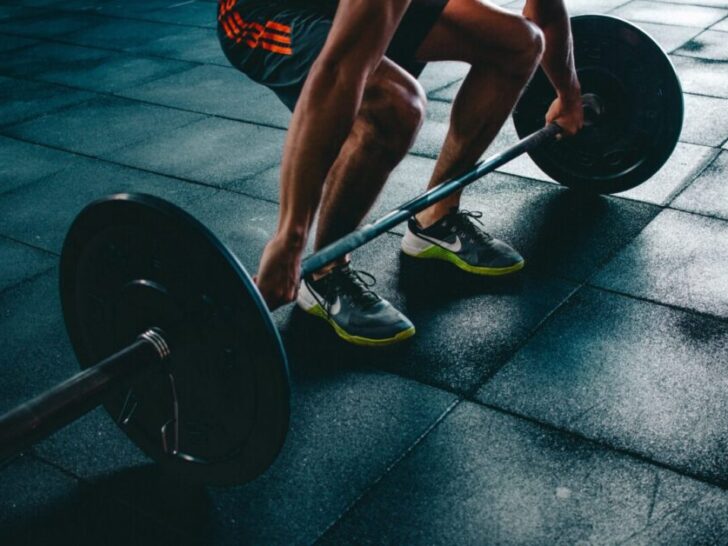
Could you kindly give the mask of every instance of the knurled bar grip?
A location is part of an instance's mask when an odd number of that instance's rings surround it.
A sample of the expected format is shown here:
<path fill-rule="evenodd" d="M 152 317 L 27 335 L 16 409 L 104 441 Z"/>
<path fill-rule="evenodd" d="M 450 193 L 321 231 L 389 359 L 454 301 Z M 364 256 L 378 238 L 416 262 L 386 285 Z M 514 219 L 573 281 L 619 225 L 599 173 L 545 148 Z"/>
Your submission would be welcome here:
<path fill-rule="evenodd" d="M 400 206 L 374 222 L 367 224 L 309 256 L 302 263 L 302 276 L 306 276 L 320 269 L 327 264 L 358 248 L 428 207 L 461 189 L 517 157 L 556 137 L 563 130 L 557 124 L 552 123 L 526 137 L 510 148 L 477 164 L 470 170 L 459 177 L 444 182 Z"/>
<path fill-rule="evenodd" d="M 96 407 L 106 400 L 110 392 L 129 385 L 130 381 L 164 361 L 170 354 L 169 349 L 159 330 L 151 329 L 142 334 L 131 344 L 120 351 L 96 364 L 89 367 L 29 401 L 22 404 L 0 417 L 0 460 L 14 455 L 36 442 L 52 434 Z"/>

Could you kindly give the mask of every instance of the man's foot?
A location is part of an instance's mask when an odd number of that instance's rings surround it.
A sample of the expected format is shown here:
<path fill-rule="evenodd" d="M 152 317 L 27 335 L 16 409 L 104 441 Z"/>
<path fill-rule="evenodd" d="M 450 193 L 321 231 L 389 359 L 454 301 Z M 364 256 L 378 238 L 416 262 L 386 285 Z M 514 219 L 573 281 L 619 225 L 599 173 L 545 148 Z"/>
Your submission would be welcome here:
<path fill-rule="evenodd" d="M 387 301 L 376 295 L 371 289 L 374 284 L 374 278 L 367 273 L 353 270 L 348 266 L 338 266 L 325 276 L 317 280 L 303 279 L 298 294 L 297 304 L 306 312 L 322 318 L 332 326 L 339 337 L 355 345 L 376 346 L 389 345 L 406 339 L 414 335 L 415 331 L 413 324 Z"/>
<path fill-rule="evenodd" d="M 411 257 L 445 260 L 467 272 L 480 275 L 497 276 L 515 272 L 523 268 L 525 264 L 523 257 L 514 249 L 506 243 L 489 235 L 479 226 L 482 213 L 455 210 L 429 227 L 423 229 L 415 218 L 410 219 L 401 246 L 403 252 Z"/>

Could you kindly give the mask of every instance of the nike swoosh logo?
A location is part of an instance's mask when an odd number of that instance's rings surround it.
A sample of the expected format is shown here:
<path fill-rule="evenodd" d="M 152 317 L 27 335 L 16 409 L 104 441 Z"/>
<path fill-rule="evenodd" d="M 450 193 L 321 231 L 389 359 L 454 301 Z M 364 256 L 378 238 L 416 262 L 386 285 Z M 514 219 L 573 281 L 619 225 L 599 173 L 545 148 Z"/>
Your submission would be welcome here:
<path fill-rule="evenodd" d="M 455 253 L 459 252 L 462 248 L 462 244 L 457 234 L 455 237 L 455 241 L 451 243 L 442 240 L 436 239 L 431 239 L 427 237 L 421 237 L 427 240 L 450 251 Z"/>
<path fill-rule="evenodd" d="M 329 307 L 328 312 L 331 316 L 334 316 L 338 314 L 341 310 L 341 302 L 339 297 L 337 295 L 337 297 L 334 303 Z"/>

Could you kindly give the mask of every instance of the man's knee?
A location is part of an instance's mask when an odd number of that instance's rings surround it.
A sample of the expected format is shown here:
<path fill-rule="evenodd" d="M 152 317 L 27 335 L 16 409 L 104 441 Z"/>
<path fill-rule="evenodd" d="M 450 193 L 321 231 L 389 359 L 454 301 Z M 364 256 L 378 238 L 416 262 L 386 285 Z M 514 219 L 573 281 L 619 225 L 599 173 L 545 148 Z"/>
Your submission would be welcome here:
<path fill-rule="evenodd" d="M 527 76 L 530 76 L 540 63 L 545 49 L 545 38 L 541 29 L 534 23 L 522 17 L 521 43 L 522 45 L 516 52 L 514 66 L 514 71 Z"/>
<path fill-rule="evenodd" d="M 536 24 L 521 16 L 515 16 L 514 31 L 513 35 L 515 39 L 509 51 L 503 57 L 503 61 L 500 65 L 500 69 L 518 79 L 528 79 L 541 62 L 545 47 L 545 38 L 543 32 Z"/>
<path fill-rule="evenodd" d="M 399 160 L 410 148 L 421 126 L 425 116 L 426 98 L 424 91 L 417 81 L 413 79 L 384 80 L 366 91 L 362 114 L 368 122 L 365 137 L 366 141 L 365 145 L 377 147 L 394 159 Z"/>
<path fill-rule="evenodd" d="M 512 15 L 508 22 L 509 34 L 508 45 L 504 44 L 504 51 L 495 60 L 496 65 L 504 72 L 520 79 L 529 78 L 540 63 L 545 49 L 545 38 L 541 29 L 534 23 L 520 15 Z M 471 63 L 476 66 L 481 65 L 485 68 L 492 68 L 494 63 L 494 52 L 485 50 L 478 44 L 481 40 L 476 36 L 472 36 L 473 44 L 473 49 L 476 53 Z"/>

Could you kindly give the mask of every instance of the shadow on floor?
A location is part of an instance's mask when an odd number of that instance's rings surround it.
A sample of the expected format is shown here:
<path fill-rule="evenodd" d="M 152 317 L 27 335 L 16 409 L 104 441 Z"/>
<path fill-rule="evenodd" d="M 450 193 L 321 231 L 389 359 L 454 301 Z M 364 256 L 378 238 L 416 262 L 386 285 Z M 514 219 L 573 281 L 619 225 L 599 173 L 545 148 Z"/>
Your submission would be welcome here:
<path fill-rule="evenodd" d="M 204 489 L 180 485 L 163 476 L 155 464 L 127 469 L 88 483 L 84 483 L 31 512 L 0 530 L 0 544 L 30 546 L 54 544 L 59 545 L 113 545 L 126 546 L 200 544 L 210 543 L 210 506 L 208 494 Z M 176 529 L 185 529 L 184 535 Z"/>

